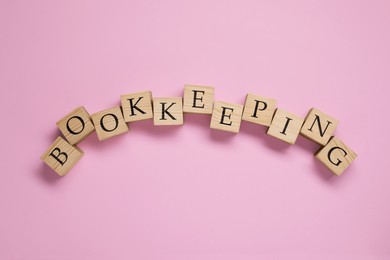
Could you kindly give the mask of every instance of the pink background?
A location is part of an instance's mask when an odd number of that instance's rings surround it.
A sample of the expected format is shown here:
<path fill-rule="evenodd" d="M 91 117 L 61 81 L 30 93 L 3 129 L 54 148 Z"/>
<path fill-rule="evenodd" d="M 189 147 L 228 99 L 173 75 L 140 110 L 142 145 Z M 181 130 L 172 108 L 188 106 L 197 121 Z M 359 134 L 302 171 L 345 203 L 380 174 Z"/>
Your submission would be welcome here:
<path fill-rule="evenodd" d="M 318 259 L 390 259 L 390 178 L 387 155 L 390 142 L 388 117 L 390 57 L 390 1 L 180 1 L 27 1 L 1 0 L 0 5 L 0 38 L 1 134 L 2 138 L 0 186 L 0 259 Z M 238 135 L 209 129 L 210 115 L 185 115 L 185 125 L 178 127 L 154 127 L 151 120 L 131 124 L 129 133 L 99 143 L 94 133 L 79 145 L 86 155 L 65 178 L 58 177 L 38 159 L 59 134 L 55 122 L 77 106 L 83 105 L 93 113 L 119 104 L 119 95 L 150 89 L 155 97 L 182 96 L 184 83 L 215 86 L 217 100 L 243 104 L 247 92 L 277 98 L 278 106 L 303 117 L 314 106 L 340 120 L 336 134 L 360 156 L 341 177 L 335 177 L 312 156 L 319 146 L 299 136 L 296 145 L 289 146 L 265 134 L 265 127 L 243 122 Z"/>

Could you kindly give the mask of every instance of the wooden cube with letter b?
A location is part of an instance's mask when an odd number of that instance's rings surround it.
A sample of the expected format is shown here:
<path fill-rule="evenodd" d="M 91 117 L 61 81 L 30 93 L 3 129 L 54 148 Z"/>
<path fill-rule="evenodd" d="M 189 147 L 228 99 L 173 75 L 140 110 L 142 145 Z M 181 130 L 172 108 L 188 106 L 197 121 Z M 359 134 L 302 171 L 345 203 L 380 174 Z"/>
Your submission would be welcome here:
<path fill-rule="evenodd" d="M 91 117 L 84 107 L 80 106 L 75 109 L 56 123 L 58 127 L 68 142 L 72 145 L 77 144 L 80 142 L 91 133 L 92 133 L 95 128 L 92 122 Z"/>
<path fill-rule="evenodd" d="M 154 125 L 183 125 L 183 104 L 182 97 L 174 97 L 170 98 L 154 98 L 153 101 L 154 121 Z"/>
<path fill-rule="evenodd" d="M 315 142 L 323 146 L 327 144 L 332 135 L 336 128 L 339 122 L 337 120 L 315 108 L 312 108 L 307 115 L 303 126 L 301 130 L 301 134 L 306 137 Z"/>
<path fill-rule="evenodd" d="M 115 107 L 110 109 L 104 110 L 93 114 L 92 119 L 94 123 L 97 135 L 99 140 L 102 141 L 109 138 L 130 131 L 123 117 L 120 107 Z"/>
<path fill-rule="evenodd" d="M 337 176 L 341 175 L 344 171 L 352 162 L 357 156 L 355 152 L 354 152 L 348 147 L 337 137 L 332 137 L 326 146 L 319 150 L 314 156 L 320 161 L 330 170 Z"/>
<path fill-rule="evenodd" d="M 210 128 L 215 129 L 236 133 L 238 133 L 240 128 L 243 109 L 243 106 L 238 104 L 234 104 L 223 102 L 218 101 L 214 103 L 213 112 L 210 125 Z"/>
<path fill-rule="evenodd" d="M 184 94 L 183 112 L 189 113 L 212 114 L 214 98 L 214 88 L 207 86 L 185 85 Z"/>
<path fill-rule="evenodd" d="M 282 109 L 278 108 L 275 113 L 270 126 L 267 132 L 267 134 L 279 139 L 290 144 L 294 144 L 298 136 L 304 120 L 298 116 Z"/>
<path fill-rule="evenodd" d="M 82 157 L 84 153 L 77 147 L 71 145 L 62 138 L 58 136 L 55 141 L 45 153 L 41 156 L 41 160 L 42 160 L 59 175 L 62 176 L 66 175 Z"/>
<path fill-rule="evenodd" d="M 151 91 L 146 91 L 144 92 L 140 92 L 132 94 L 121 95 L 121 103 L 123 112 L 124 122 L 130 122 L 142 120 L 149 119 L 153 118 L 152 101 L 152 95 Z"/>

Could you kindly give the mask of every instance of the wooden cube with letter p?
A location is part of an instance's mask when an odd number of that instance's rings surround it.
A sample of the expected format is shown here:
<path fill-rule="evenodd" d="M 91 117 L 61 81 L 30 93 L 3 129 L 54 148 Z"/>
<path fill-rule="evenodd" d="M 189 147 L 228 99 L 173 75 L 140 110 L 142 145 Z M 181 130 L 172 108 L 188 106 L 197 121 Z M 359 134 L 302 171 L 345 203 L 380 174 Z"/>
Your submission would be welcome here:
<path fill-rule="evenodd" d="M 142 120 L 149 119 L 153 118 L 152 101 L 152 95 L 151 91 L 147 91 L 143 92 L 139 92 L 133 94 L 121 95 L 121 102 L 124 120 L 126 122 L 130 122 Z"/>
<path fill-rule="evenodd" d="M 341 175 L 344 171 L 352 162 L 357 156 L 355 152 L 354 152 L 348 147 L 337 137 L 332 137 L 326 146 L 319 150 L 314 156 L 320 161 L 331 171 L 337 176 Z"/>
<path fill-rule="evenodd" d="M 123 117 L 120 107 L 115 107 L 110 109 L 104 110 L 93 114 L 92 119 L 95 126 L 96 132 L 99 140 L 102 141 L 109 138 L 130 131 Z"/>
<path fill-rule="evenodd" d="M 315 108 L 312 108 L 307 115 L 303 126 L 301 130 L 301 134 L 306 137 L 315 142 L 323 146 L 327 144 L 332 135 L 336 128 L 339 122 L 337 120 Z"/>
<path fill-rule="evenodd" d="M 243 110 L 243 106 L 238 104 L 234 104 L 223 102 L 218 101 L 214 103 L 213 112 L 210 125 L 210 128 L 215 129 L 236 133 L 238 133 L 240 128 L 242 114 Z"/>
<path fill-rule="evenodd" d="M 92 133 L 95 128 L 92 122 L 91 117 L 84 107 L 80 106 L 75 109 L 56 123 L 58 127 L 68 142 L 72 145 L 78 144 L 80 142 L 91 133 Z"/>
<path fill-rule="evenodd" d="M 274 99 L 264 97 L 251 94 L 247 94 L 243 113 L 242 120 L 262 125 L 266 126 L 270 126 L 276 107 L 276 100 Z"/>
<path fill-rule="evenodd" d="M 154 125 L 183 125 L 183 104 L 182 97 L 174 97 L 170 98 L 153 98 L 154 121 Z"/>
<path fill-rule="evenodd" d="M 214 98 L 214 88 L 207 86 L 185 85 L 184 94 L 183 112 L 189 113 L 212 114 Z"/>
<path fill-rule="evenodd" d="M 282 109 L 278 108 L 275 113 L 270 126 L 267 132 L 267 134 L 279 139 L 290 144 L 294 144 L 298 136 L 304 120 L 298 116 Z"/>
<path fill-rule="evenodd" d="M 59 175 L 62 176 L 66 175 L 82 157 L 84 153 L 77 147 L 71 145 L 62 138 L 58 137 L 55 141 L 45 153 L 41 156 L 41 160 L 42 160 Z"/>

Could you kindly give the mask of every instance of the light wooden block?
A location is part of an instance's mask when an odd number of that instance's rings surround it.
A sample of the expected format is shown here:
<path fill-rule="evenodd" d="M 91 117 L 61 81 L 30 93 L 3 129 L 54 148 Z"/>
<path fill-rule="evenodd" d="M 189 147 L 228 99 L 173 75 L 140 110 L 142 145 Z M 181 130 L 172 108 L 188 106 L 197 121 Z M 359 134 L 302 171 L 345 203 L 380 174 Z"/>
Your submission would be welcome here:
<path fill-rule="evenodd" d="M 72 145 L 78 144 L 80 142 L 91 133 L 93 132 L 95 128 L 92 122 L 91 117 L 84 107 L 80 106 L 75 109 L 60 120 L 56 124 L 59 129 L 65 137 L 68 142 Z"/>
<path fill-rule="evenodd" d="M 52 169 L 59 175 L 62 176 L 66 175 L 75 165 L 82 157 L 84 155 L 83 151 L 76 146 L 71 145 L 61 137 L 57 137 L 57 138 L 47 151 L 41 156 L 41 160 L 42 160 Z"/>
<path fill-rule="evenodd" d="M 233 104 L 219 101 L 215 101 L 210 126 L 210 128 L 215 129 L 236 133 L 238 133 L 240 128 L 242 114 L 243 110 L 243 106 L 239 104 Z"/>
<path fill-rule="evenodd" d="M 212 114 L 214 98 L 214 88 L 207 86 L 185 85 L 184 91 L 184 95 L 183 112 L 189 113 Z"/>
<path fill-rule="evenodd" d="M 153 98 L 154 121 L 154 125 L 183 125 L 183 102 L 182 97 L 174 97 L 170 98 Z"/>
<path fill-rule="evenodd" d="M 339 122 L 337 120 L 315 108 L 312 108 L 307 115 L 303 126 L 301 130 L 301 134 L 311 140 L 323 146 L 326 145 L 334 132 Z"/>
<path fill-rule="evenodd" d="M 99 140 L 102 141 L 109 138 L 122 134 L 129 131 L 128 126 L 124 120 L 120 107 L 116 107 L 109 109 L 92 114 L 92 120 L 95 126 L 96 132 Z"/>
<path fill-rule="evenodd" d="M 124 120 L 126 122 L 130 122 L 144 120 L 153 118 L 152 99 L 152 91 L 145 91 L 147 92 L 142 92 L 131 94 L 121 95 L 121 102 Z"/>
<path fill-rule="evenodd" d="M 319 150 L 314 156 L 320 161 L 331 171 L 337 176 L 341 175 L 357 156 L 355 152 L 354 152 L 348 147 L 337 137 L 332 137 L 326 146 Z"/>
<path fill-rule="evenodd" d="M 247 94 L 243 113 L 242 120 L 266 126 L 270 126 L 274 113 L 276 109 L 276 100 L 274 99 L 258 96 L 251 94 Z"/>
<path fill-rule="evenodd" d="M 304 121 L 301 117 L 286 111 L 278 108 L 275 113 L 273 119 L 269 128 L 267 134 L 279 139 L 290 144 L 294 144 L 298 136 Z"/>

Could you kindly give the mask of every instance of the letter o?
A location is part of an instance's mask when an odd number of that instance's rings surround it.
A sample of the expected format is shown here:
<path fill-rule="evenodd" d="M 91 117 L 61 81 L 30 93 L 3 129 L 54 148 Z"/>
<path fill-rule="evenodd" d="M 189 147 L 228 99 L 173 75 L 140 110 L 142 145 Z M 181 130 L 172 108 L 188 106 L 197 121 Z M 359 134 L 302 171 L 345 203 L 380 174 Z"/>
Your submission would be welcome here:
<path fill-rule="evenodd" d="M 118 126 L 119 124 L 118 117 L 114 114 L 110 113 L 105 115 L 101 118 L 100 123 L 100 124 L 103 130 L 107 132 L 111 132 L 115 130 Z M 115 122 L 115 124 L 114 128 L 110 129 L 107 129 L 104 124 L 104 118 L 107 116 L 112 116 L 114 118 Z"/>
<path fill-rule="evenodd" d="M 66 124 L 67 129 L 71 134 L 75 135 L 79 134 L 84 130 L 85 124 L 84 120 L 79 116 L 71 116 L 73 117 L 69 118 Z M 70 128 L 69 123 L 72 119 L 76 119 L 80 121 L 81 123 L 82 128 L 78 132 L 74 131 Z"/>

